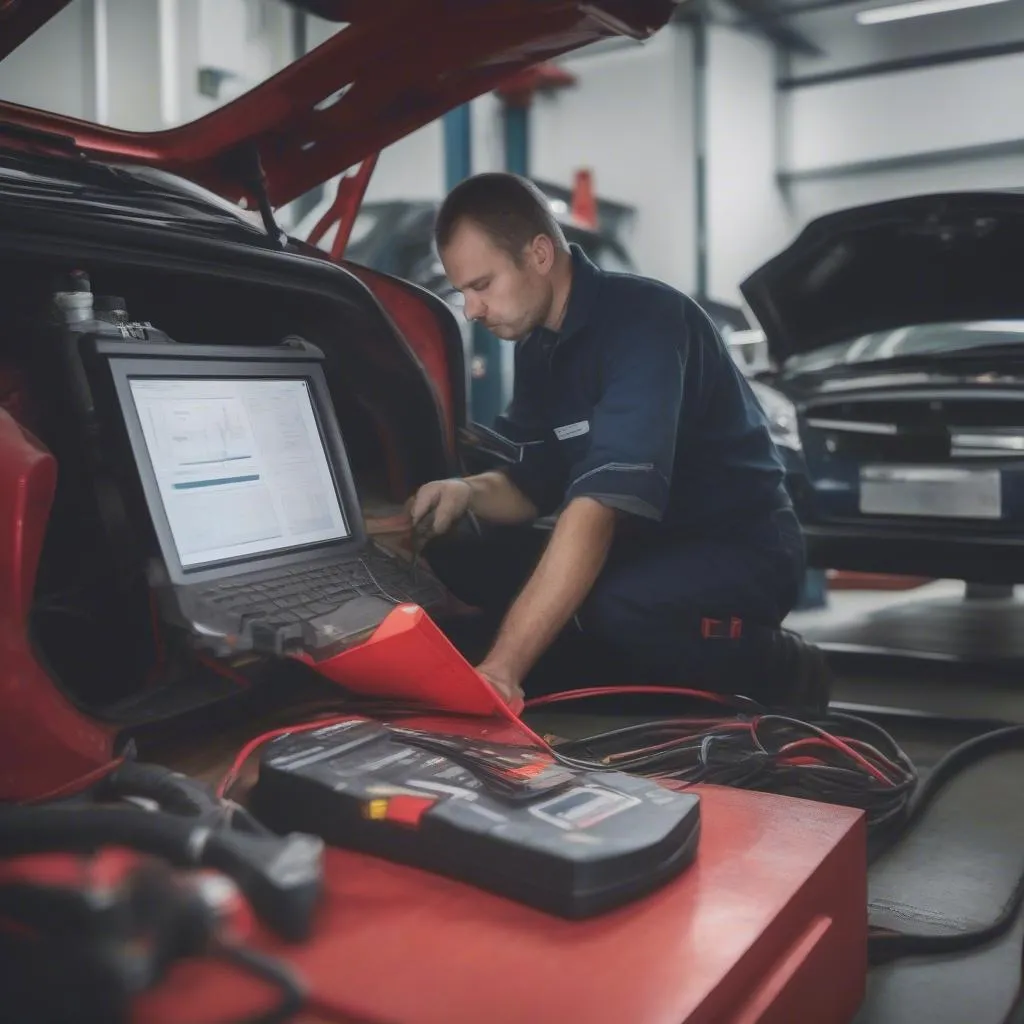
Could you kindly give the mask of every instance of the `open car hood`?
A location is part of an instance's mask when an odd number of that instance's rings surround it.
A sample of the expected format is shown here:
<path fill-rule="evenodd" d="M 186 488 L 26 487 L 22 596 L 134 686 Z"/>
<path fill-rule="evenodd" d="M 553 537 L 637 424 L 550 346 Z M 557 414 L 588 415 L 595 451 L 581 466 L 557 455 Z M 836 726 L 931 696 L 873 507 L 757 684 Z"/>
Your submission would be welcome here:
<path fill-rule="evenodd" d="M 788 248 L 754 272 L 740 285 L 743 295 L 766 335 L 771 356 L 780 365 L 787 357 L 876 332 L 923 324 L 1024 318 L 1024 291 L 1021 269 L 1024 264 L 1024 192 L 996 191 L 922 196 L 844 210 L 812 221 Z"/>
<path fill-rule="evenodd" d="M 297 0 L 296 6 L 348 25 L 312 52 L 236 100 L 187 125 L 150 134 L 123 131 L 0 101 L 0 121 L 61 135 L 89 157 L 115 162 L 148 164 L 186 177 L 232 200 L 256 199 L 257 153 L 270 203 L 276 207 L 288 202 L 451 109 L 495 87 L 511 73 L 609 36 L 647 37 L 668 22 L 676 0 L 433 0 Z M 34 0 L 30 3 L 0 2 L 0 60 L 70 2 L 66 0 Z"/>

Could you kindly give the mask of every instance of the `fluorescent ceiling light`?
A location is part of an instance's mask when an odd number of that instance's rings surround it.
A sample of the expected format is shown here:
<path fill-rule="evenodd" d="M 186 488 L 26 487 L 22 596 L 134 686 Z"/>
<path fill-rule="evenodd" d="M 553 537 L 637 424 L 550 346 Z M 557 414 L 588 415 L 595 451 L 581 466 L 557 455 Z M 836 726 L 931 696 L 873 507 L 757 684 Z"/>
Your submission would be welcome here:
<path fill-rule="evenodd" d="M 858 11 L 856 15 L 857 22 L 862 25 L 873 25 L 928 15 L 944 13 L 1003 2 L 1008 0 L 914 0 L 910 2 Z"/>

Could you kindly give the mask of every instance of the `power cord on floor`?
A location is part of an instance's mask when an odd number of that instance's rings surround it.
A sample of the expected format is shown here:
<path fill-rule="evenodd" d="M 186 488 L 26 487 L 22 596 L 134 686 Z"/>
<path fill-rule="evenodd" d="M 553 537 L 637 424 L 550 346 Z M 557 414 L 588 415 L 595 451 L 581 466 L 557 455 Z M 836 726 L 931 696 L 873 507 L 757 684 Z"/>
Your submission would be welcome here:
<path fill-rule="evenodd" d="M 881 930 L 872 935 L 869 942 L 869 960 L 874 965 L 888 963 L 904 957 L 961 953 L 980 947 L 1004 935 L 1014 924 L 1024 903 L 1024 875 L 1022 875 L 1002 911 L 994 921 L 978 929 L 949 935 L 928 935 L 889 930 Z M 951 750 L 939 761 L 911 801 L 906 815 L 884 838 L 883 843 L 874 850 L 872 859 L 876 860 L 895 845 L 918 823 L 926 809 L 949 782 L 967 768 L 987 757 L 1010 750 L 1024 747 L 1024 726 L 1010 726 L 974 737 Z"/>

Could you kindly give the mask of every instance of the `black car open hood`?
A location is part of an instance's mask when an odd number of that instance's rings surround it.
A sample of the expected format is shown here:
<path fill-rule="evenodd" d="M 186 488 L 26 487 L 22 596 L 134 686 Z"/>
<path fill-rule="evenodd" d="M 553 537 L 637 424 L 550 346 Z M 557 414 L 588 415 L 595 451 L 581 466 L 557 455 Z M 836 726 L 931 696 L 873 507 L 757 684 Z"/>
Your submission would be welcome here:
<path fill-rule="evenodd" d="M 1024 319 L 1024 192 L 996 191 L 922 196 L 844 210 L 812 221 L 789 247 L 745 279 L 740 289 L 766 335 L 771 356 L 780 364 L 788 357 L 873 332 L 920 324 L 977 320 Z"/>

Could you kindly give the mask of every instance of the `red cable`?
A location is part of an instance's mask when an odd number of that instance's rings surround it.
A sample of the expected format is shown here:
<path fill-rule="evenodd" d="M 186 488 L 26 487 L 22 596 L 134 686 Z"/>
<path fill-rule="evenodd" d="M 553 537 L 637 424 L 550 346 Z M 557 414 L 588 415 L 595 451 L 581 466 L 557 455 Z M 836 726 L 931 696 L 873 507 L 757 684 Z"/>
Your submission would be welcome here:
<path fill-rule="evenodd" d="M 252 739 L 242 747 L 228 771 L 219 784 L 216 792 L 219 797 L 224 797 L 227 791 L 235 782 L 245 763 L 255 750 L 270 740 L 289 734 L 310 731 L 349 721 L 360 716 L 353 712 L 342 716 L 335 716 L 309 722 L 291 725 L 268 731 Z"/>
<path fill-rule="evenodd" d="M 810 767 L 816 767 L 827 766 L 827 763 L 817 758 L 810 756 L 797 756 L 795 757 L 783 758 L 779 759 L 778 763 L 783 765 L 801 767 L 809 766 Z"/>
<path fill-rule="evenodd" d="M 241 688 L 246 689 L 250 687 L 250 681 L 244 676 L 214 659 L 204 655 L 198 654 L 195 659 L 211 671 L 227 679 Z"/>
<path fill-rule="evenodd" d="M 864 751 L 882 763 L 885 767 L 890 769 L 897 774 L 901 774 L 905 772 L 905 768 L 888 758 L 872 745 L 864 741 L 851 738 L 844 738 L 851 746 Z"/>
<path fill-rule="evenodd" d="M 892 780 L 866 758 L 853 749 L 847 742 L 820 729 L 810 726 L 817 735 L 818 739 L 823 740 L 829 746 L 847 755 L 879 781 L 889 786 L 896 785 Z M 793 749 L 799 745 L 809 745 L 817 742 L 817 740 L 809 738 L 785 745 L 779 752 L 783 752 Z"/>
<path fill-rule="evenodd" d="M 53 790 L 25 801 L 25 803 L 32 804 L 46 802 L 77 794 L 92 784 L 101 780 L 118 768 L 124 761 L 124 757 L 118 757 L 95 769 Z"/>
<path fill-rule="evenodd" d="M 731 722 L 724 720 L 719 720 L 712 727 L 701 732 L 675 737 L 673 739 L 627 752 L 617 752 L 606 756 L 605 761 L 610 764 L 617 760 L 621 760 L 641 755 L 648 755 L 677 746 L 689 740 L 701 739 L 709 733 L 718 734 L 723 732 L 744 731 L 752 732 L 752 723 L 746 722 Z"/>
<path fill-rule="evenodd" d="M 650 695 L 667 695 L 693 697 L 732 707 L 746 706 L 745 702 L 716 693 L 676 687 L 640 685 L 636 686 L 619 686 L 597 687 L 561 692 L 542 696 L 526 701 L 525 708 L 531 708 L 578 699 L 606 696 L 617 696 L 641 694 Z"/>

